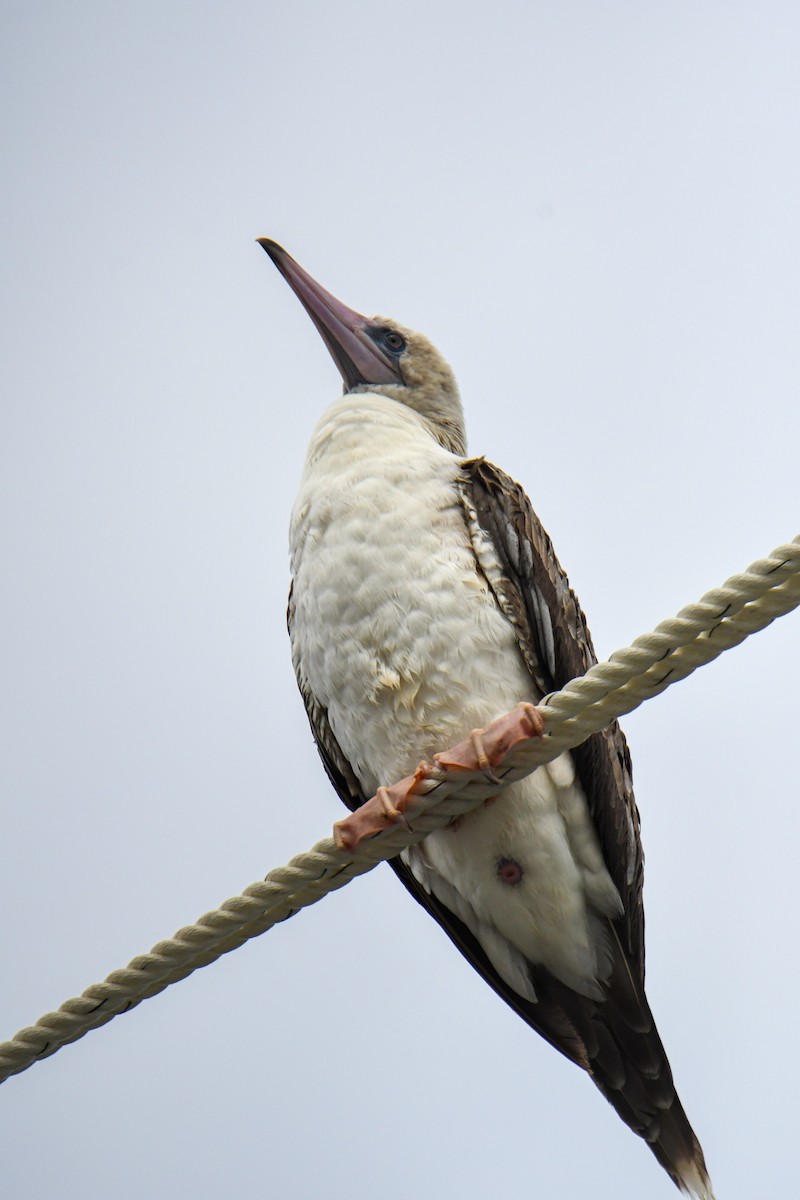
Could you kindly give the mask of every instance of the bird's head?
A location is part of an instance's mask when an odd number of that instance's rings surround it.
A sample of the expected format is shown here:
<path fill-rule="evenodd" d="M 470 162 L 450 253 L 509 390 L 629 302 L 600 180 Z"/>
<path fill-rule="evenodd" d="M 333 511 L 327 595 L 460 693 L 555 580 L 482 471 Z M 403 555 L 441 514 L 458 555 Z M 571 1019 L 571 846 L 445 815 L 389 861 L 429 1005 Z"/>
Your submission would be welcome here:
<path fill-rule="evenodd" d="M 462 409 L 456 381 L 447 362 L 424 336 L 409 330 L 393 320 L 380 317 L 367 318 L 341 303 L 319 284 L 277 243 L 265 238 L 258 240 L 300 300 L 317 328 L 342 375 L 345 393 L 370 391 L 385 395 L 411 408 L 425 420 L 433 435 L 447 449 L 457 454 L 467 453 Z"/>

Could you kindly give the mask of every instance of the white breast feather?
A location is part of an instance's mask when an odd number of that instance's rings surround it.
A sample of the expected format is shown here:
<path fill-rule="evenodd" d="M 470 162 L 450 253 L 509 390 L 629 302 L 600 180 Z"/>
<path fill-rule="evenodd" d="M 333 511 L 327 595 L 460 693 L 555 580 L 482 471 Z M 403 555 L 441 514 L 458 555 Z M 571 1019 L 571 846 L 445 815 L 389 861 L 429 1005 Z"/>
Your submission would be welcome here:
<path fill-rule="evenodd" d="M 455 486 L 460 460 L 437 444 L 412 411 L 384 396 L 368 393 L 345 396 L 328 410 L 314 433 L 292 520 L 291 543 L 295 606 L 292 652 L 297 672 L 327 711 L 333 733 L 367 794 L 413 770 L 417 764 L 525 699 L 537 699 L 510 626 L 477 568 Z M 456 830 L 439 831 L 404 856 L 416 878 L 473 929 L 500 975 L 522 995 L 535 999 L 524 960 L 544 964 L 563 981 L 584 994 L 599 995 L 596 982 L 607 970 L 607 952 L 598 915 L 619 916 L 622 904 L 604 865 L 597 837 L 569 754 L 508 789 L 501 801 L 472 813 Z M 499 878 L 496 865 L 509 856 L 522 866 L 522 881 L 511 887 Z"/>

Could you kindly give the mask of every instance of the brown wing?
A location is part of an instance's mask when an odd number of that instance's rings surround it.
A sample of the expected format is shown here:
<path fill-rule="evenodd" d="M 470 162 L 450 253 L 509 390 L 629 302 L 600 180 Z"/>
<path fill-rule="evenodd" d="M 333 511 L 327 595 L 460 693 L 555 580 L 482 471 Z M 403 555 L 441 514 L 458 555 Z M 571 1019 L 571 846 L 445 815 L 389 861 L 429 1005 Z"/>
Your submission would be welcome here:
<path fill-rule="evenodd" d="M 623 901 L 623 917 L 608 923 L 612 938 L 612 972 L 605 985 L 606 999 L 598 1003 L 576 994 L 539 966 L 529 966 L 538 1001 L 530 1006 L 493 985 L 516 1010 L 566 1055 L 584 1067 L 624 1121 L 648 1142 L 657 1159 L 682 1190 L 709 1185 L 701 1148 L 675 1091 L 670 1067 L 644 992 L 643 858 L 639 817 L 633 794 L 631 760 L 624 736 L 616 722 L 571 752 L 595 825 L 606 865 Z M 476 558 L 505 615 L 516 631 L 521 653 L 541 694 L 556 690 L 597 661 L 586 620 L 551 544 L 523 489 L 506 474 L 481 458 L 463 463 L 462 496 Z"/>
<path fill-rule="evenodd" d="M 542 695 L 560 689 L 567 681 L 583 673 L 597 661 L 585 617 L 550 542 L 523 489 L 502 471 L 481 458 L 464 463 L 463 493 L 470 526 L 476 521 L 481 531 L 489 539 L 503 571 L 496 577 L 486 574 L 498 602 L 515 629 L 524 659 Z M 643 857 L 639 833 L 639 816 L 633 795 L 631 761 L 625 737 L 616 722 L 572 752 L 598 834 L 606 865 L 623 901 L 625 913 L 617 931 L 635 967 L 640 985 L 644 985 L 644 918 L 642 901 Z"/>

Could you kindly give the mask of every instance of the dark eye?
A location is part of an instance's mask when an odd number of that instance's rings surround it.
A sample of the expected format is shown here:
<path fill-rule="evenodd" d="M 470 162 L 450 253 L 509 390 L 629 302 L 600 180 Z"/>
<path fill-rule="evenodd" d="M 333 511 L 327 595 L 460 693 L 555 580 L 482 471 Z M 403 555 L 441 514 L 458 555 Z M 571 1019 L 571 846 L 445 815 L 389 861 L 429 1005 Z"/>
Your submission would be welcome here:
<path fill-rule="evenodd" d="M 406 340 L 398 331 L 387 329 L 381 333 L 381 340 L 383 344 L 388 350 L 394 354 L 400 354 L 406 349 Z"/>

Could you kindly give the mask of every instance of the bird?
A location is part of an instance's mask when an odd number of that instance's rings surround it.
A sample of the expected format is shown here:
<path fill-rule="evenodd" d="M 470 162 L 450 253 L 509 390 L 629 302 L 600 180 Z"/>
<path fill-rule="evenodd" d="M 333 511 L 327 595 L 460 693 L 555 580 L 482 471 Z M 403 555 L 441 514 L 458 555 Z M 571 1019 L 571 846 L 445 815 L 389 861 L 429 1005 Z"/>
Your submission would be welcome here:
<path fill-rule="evenodd" d="M 468 457 L 463 409 L 453 371 L 427 338 L 388 318 L 364 316 L 337 300 L 271 238 L 257 239 L 306 310 L 343 377 L 343 392 L 322 415 L 312 435 L 290 523 L 291 581 L 287 614 L 293 665 L 321 762 L 339 797 L 354 812 L 381 786 L 402 777 L 520 702 L 536 703 L 597 661 L 583 611 L 523 488 L 483 457 Z M 485 804 L 390 860 L 396 875 L 494 991 L 548 1043 L 585 1071 L 627 1125 L 644 1140 L 680 1191 L 702 1200 L 714 1200 L 703 1152 L 676 1092 L 669 1063 L 645 994 L 642 845 L 627 742 L 617 723 L 505 789 L 500 800 Z"/>

